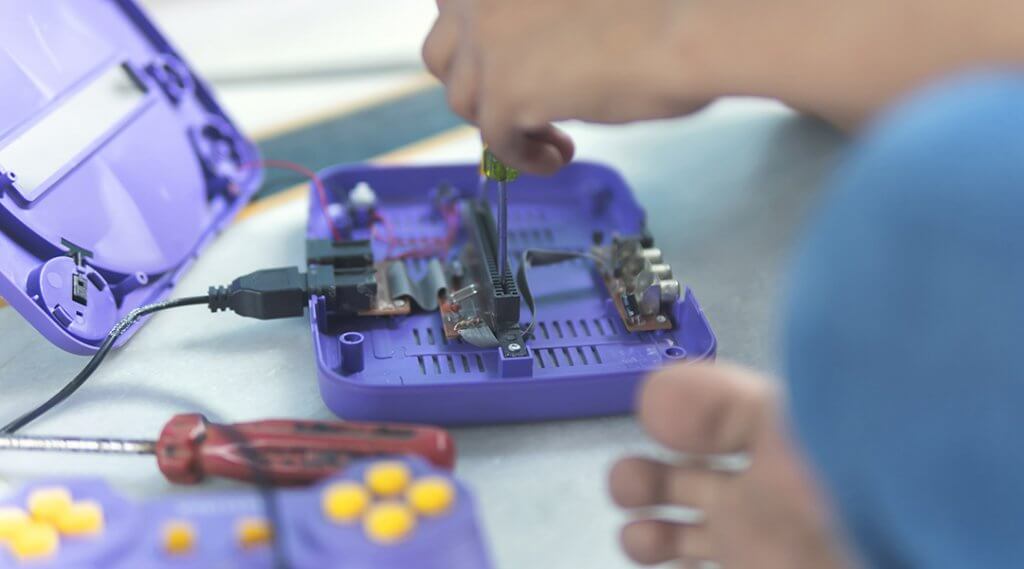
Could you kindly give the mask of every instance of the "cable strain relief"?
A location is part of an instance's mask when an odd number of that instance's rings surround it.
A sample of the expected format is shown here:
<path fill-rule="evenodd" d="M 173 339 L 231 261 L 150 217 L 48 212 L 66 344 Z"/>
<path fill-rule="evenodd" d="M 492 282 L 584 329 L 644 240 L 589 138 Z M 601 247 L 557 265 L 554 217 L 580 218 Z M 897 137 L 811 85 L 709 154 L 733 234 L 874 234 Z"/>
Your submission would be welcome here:
<path fill-rule="evenodd" d="M 209 300 L 208 305 L 211 312 L 217 312 L 229 310 L 230 294 L 228 287 L 220 286 L 211 286 L 209 289 Z"/>

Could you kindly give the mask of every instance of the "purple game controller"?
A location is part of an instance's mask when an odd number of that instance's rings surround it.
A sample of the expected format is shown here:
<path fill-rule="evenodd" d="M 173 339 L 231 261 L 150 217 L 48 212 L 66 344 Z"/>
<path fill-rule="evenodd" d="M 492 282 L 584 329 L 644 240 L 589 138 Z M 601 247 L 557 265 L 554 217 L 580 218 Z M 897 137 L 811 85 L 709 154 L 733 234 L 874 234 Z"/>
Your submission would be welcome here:
<path fill-rule="evenodd" d="M 178 495 L 143 504 L 131 503 L 98 479 L 51 480 L 32 483 L 0 503 L 0 569 L 14 568 L 57 569 L 269 568 L 274 566 L 274 533 L 278 548 L 290 569 L 407 569 L 485 569 L 491 567 L 481 531 L 476 521 L 473 497 L 451 474 L 414 457 L 360 461 L 336 476 L 310 488 L 281 490 L 273 494 L 278 524 L 273 530 L 267 521 L 266 498 L 256 491 L 210 495 L 206 494 Z"/>

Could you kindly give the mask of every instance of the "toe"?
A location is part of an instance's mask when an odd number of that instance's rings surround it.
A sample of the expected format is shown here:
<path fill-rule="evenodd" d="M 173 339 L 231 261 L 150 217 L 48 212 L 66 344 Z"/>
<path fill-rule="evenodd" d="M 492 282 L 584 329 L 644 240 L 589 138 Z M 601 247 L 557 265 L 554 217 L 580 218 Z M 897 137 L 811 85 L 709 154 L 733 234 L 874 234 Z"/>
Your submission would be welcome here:
<path fill-rule="evenodd" d="M 676 466 L 646 458 L 633 457 L 620 460 L 612 469 L 610 475 L 609 486 L 612 498 L 622 508 L 641 508 L 668 504 L 687 507 L 705 511 L 710 509 L 717 494 L 719 485 L 725 482 L 725 475 L 702 468 L 685 466 Z"/>
<path fill-rule="evenodd" d="M 706 516 L 710 516 L 714 508 L 715 499 L 719 494 L 719 488 L 726 480 L 727 475 L 702 468 L 684 467 L 675 467 L 671 471 L 665 485 L 665 498 L 666 502 L 699 510 Z"/>
<path fill-rule="evenodd" d="M 621 541 L 623 549 L 629 558 L 638 563 L 646 565 L 652 565 L 666 562 L 679 557 L 677 541 L 679 537 L 679 528 L 674 524 L 668 522 L 653 520 L 642 520 L 629 523 L 623 529 L 621 535 Z"/>
<path fill-rule="evenodd" d="M 661 503 L 663 499 L 665 482 L 670 466 L 655 460 L 637 457 L 630 457 L 618 461 L 612 468 L 609 478 L 609 487 L 611 495 L 616 504 L 625 508 L 636 508 L 652 506 Z"/>
<path fill-rule="evenodd" d="M 767 411 L 774 402 L 774 387 L 770 381 L 745 369 L 726 365 L 684 364 L 655 373 L 643 386 L 638 407 L 639 418 L 652 437 L 670 448 L 686 453 L 709 454 L 733 453 L 748 450 L 765 421 Z"/>
<path fill-rule="evenodd" d="M 633 561 L 645 565 L 654 565 L 677 559 L 696 559 L 705 560 L 713 558 L 712 543 L 706 527 L 687 525 L 661 520 L 639 520 L 628 524 L 622 529 L 621 540 L 624 551 Z"/>

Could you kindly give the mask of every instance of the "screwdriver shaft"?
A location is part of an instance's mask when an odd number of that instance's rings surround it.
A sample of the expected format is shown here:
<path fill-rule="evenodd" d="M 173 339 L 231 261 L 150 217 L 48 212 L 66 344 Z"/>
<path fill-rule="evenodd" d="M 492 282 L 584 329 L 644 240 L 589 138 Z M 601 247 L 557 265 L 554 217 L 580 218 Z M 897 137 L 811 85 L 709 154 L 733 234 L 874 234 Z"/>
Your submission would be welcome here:
<path fill-rule="evenodd" d="M 21 436 L 1 436 L 0 441 L 0 449 L 16 450 L 78 452 L 85 453 L 127 454 L 142 455 L 155 453 L 155 442 L 143 440 L 60 438 Z"/>
<path fill-rule="evenodd" d="M 508 272 L 508 208 L 507 185 L 507 181 L 499 181 L 498 188 L 498 215 L 497 230 L 499 239 L 498 248 L 498 262 L 500 274 L 502 281 L 502 286 L 504 289 L 504 280 Z"/>
<path fill-rule="evenodd" d="M 485 174 L 481 174 L 479 178 L 478 187 L 477 198 L 480 203 L 488 203 L 488 191 L 489 179 Z"/>

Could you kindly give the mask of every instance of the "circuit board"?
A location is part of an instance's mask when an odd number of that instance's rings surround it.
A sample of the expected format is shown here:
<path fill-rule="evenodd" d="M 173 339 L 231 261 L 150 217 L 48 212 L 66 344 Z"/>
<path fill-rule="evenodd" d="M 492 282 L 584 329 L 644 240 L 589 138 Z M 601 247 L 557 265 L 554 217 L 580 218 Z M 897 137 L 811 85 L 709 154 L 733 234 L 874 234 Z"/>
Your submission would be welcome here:
<path fill-rule="evenodd" d="M 600 261 L 599 268 L 608 293 L 626 329 L 631 333 L 672 329 L 671 308 L 680 298 L 680 283 L 674 277 L 671 266 L 664 262 L 661 250 L 654 247 L 653 238 L 648 235 L 633 237 L 612 236 L 611 243 L 606 246 L 595 245 L 591 254 Z"/>
<path fill-rule="evenodd" d="M 716 341 L 692 293 L 679 285 L 644 226 L 644 215 L 622 180 L 606 167 L 577 163 L 546 179 L 525 175 L 508 184 L 508 273 L 496 272 L 495 191 L 481 192 L 478 166 L 386 168 L 341 167 L 322 173 L 331 200 L 341 204 L 343 234 L 352 242 L 363 240 L 374 256 L 368 265 L 361 254 L 342 256 L 372 273 L 376 287 L 355 287 L 339 296 L 371 293 L 366 300 L 315 299 L 310 306 L 321 393 L 328 406 L 341 417 L 425 422 L 448 425 L 549 419 L 626 412 L 632 407 L 639 378 L 667 362 L 713 358 Z M 373 211 L 357 214 L 345 195 L 362 186 L 372 187 L 377 197 Z M 312 203 L 307 238 L 324 240 L 329 234 L 323 213 Z M 342 271 L 353 271 L 350 261 L 314 255 L 309 260 Z M 367 306 L 347 313 L 341 306 Z"/>
<path fill-rule="evenodd" d="M 440 300 L 439 307 L 440 315 L 445 337 L 450 340 L 456 340 L 461 337 L 460 333 L 467 327 L 473 327 L 485 324 L 482 319 L 475 316 L 465 317 L 463 314 L 463 305 L 461 305 L 454 299 L 446 295 Z M 470 294 L 472 289 L 464 291 L 457 291 L 465 295 Z"/>
<path fill-rule="evenodd" d="M 375 265 L 375 279 L 377 283 L 377 290 L 372 300 L 370 309 L 359 312 L 360 316 L 372 317 L 409 315 L 412 311 L 412 304 L 407 298 L 397 298 L 393 296 L 388 276 L 390 267 L 395 261 L 386 261 Z"/>
<path fill-rule="evenodd" d="M 607 288 L 610 298 L 614 304 L 623 324 L 630 333 L 647 332 L 661 330 L 671 330 L 673 325 L 668 315 L 661 314 L 646 315 L 639 312 L 631 299 L 626 286 L 621 279 L 617 279 L 610 274 L 604 274 L 603 279 Z"/>

